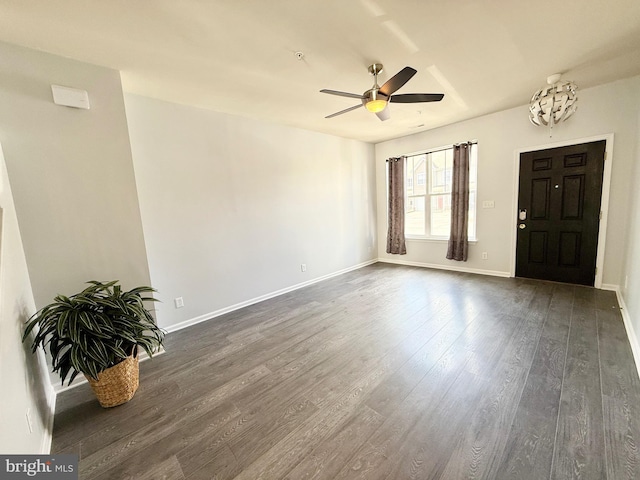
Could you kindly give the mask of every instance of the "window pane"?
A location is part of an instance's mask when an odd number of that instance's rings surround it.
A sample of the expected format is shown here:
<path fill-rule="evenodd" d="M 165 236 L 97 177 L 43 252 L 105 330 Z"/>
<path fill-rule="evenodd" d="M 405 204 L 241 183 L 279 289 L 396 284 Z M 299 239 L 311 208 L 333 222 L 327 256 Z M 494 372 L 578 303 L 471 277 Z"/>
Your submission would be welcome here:
<path fill-rule="evenodd" d="M 426 234 L 425 225 L 425 199 L 426 187 L 425 183 L 426 169 L 426 154 L 407 157 L 406 164 L 406 177 L 405 190 L 406 194 L 405 201 L 405 235 L 411 235 L 422 236 Z"/>
<path fill-rule="evenodd" d="M 468 238 L 475 238 L 476 232 L 476 191 L 470 191 L 469 198 L 468 226 Z"/>
<path fill-rule="evenodd" d="M 432 195 L 430 198 L 431 202 L 430 229 L 431 236 L 441 236 L 448 237 L 450 233 L 451 203 L 451 198 L 449 194 L 444 194 L 442 195 Z"/>
<path fill-rule="evenodd" d="M 415 195 L 422 195 L 426 194 L 426 156 L 425 154 L 407 157 L 406 164 L 406 190 L 408 196 Z"/>
<path fill-rule="evenodd" d="M 419 196 L 410 196 L 405 203 L 405 235 L 425 235 L 425 195 Z"/>
<path fill-rule="evenodd" d="M 430 161 L 430 194 L 439 194 L 449 192 L 451 187 L 452 161 L 451 150 L 443 150 L 428 154 Z"/>
<path fill-rule="evenodd" d="M 470 154 L 469 177 L 469 185 L 471 193 L 477 191 L 477 150 L 476 146 L 472 146 L 470 150 Z"/>
<path fill-rule="evenodd" d="M 478 167 L 477 154 L 477 145 L 472 145 L 470 149 L 469 183 L 470 190 L 469 199 L 468 234 L 469 238 L 476 238 L 476 215 L 477 205 L 476 207 L 477 199 L 477 171 Z"/>

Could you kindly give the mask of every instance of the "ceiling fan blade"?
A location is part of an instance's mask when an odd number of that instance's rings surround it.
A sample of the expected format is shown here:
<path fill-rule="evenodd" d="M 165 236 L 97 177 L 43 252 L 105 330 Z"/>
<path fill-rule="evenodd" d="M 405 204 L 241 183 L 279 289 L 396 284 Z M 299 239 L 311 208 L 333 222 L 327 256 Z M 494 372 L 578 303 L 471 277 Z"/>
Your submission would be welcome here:
<path fill-rule="evenodd" d="M 359 104 L 359 105 L 354 106 L 340 111 L 327 116 L 324 118 L 332 118 L 339 115 L 349 112 L 358 108 L 363 107 L 363 104 Z"/>
<path fill-rule="evenodd" d="M 386 108 L 381 111 L 376 113 L 376 115 L 381 121 L 385 121 L 389 119 L 390 117 L 390 111 L 388 105 Z"/>
<path fill-rule="evenodd" d="M 350 93 L 326 89 L 323 89 L 319 92 L 324 93 L 345 97 L 361 99 L 364 98 L 363 95 Z"/>
<path fill-rule="evenodd" d="M 417 72 L 416 70 L 412 68 L 407 66 L 390 79 L 381 87 L 380 86 L 379 92 L 387 96 L 389 96 L 399 89 L 411 79 Z"/>
<path fill-rule="evenodd" d="M 399 103 L 411 103 L 432 102 L 436 102 L 441 101 L 445 94 L 400 94 L 398 95 L 392 95 L 389 100 L 390 102 Z"/>

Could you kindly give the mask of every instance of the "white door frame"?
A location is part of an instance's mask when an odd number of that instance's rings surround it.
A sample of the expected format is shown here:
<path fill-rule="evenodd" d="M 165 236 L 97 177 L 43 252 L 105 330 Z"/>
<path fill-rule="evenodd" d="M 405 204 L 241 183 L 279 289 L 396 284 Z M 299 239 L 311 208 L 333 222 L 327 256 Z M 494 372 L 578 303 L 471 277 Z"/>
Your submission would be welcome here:
<path fill-rule="evenodd" d="M 558 142 L 520 148 L 515 151 L 515 161 L 513 189 L 513 212 L 511 224 L 512 231 L 510 269 L 510 277 L 515 277 L 516 262 L 518 201 L 520 169 L 520 155 L 523 153 L 553 148 L 562 147 L 605 140 L 606 144 L 601 201 L 601 218 L 599 224 L 598 241 L 596 257 L 596 272 L 594 288 L 602 288 L 602 283 L 609 203 L 610 187 L 612 169 L 614 133 L 574 139 Z"/>

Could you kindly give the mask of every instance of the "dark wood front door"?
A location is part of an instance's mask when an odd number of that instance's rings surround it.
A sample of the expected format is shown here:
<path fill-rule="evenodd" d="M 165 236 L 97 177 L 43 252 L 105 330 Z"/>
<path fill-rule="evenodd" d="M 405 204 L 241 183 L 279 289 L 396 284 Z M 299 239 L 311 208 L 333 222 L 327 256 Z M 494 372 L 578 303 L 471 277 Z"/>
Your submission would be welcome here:
<path fill-rule="evenodd" d="M 520 154 L 520 166 L 516 271 L 516 276 L 594 286 L 596 270 L 596 259 L 606 141 L 601 141 Z"/>

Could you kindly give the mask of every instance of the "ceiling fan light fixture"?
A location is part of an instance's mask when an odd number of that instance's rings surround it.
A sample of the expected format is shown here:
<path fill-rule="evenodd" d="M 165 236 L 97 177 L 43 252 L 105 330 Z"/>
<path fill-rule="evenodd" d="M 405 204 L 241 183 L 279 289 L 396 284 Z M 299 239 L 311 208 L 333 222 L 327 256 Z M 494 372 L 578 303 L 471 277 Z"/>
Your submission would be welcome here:
<path fill-rule="evenodd" d="M 371 100 L 366 103 L 365 106 L 367 110 L 373 113 L 377 113 L 382 111 L 386 108 L 387 104 L 387 101 L 380 99 L 374 99 L 376 100 Z"/>

